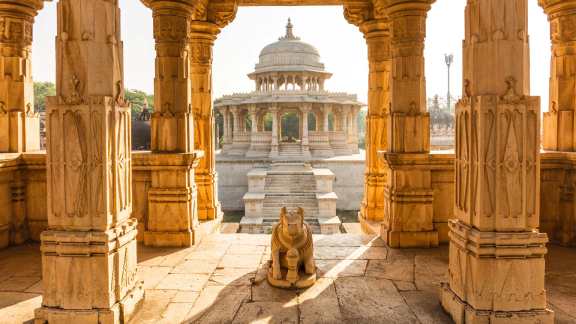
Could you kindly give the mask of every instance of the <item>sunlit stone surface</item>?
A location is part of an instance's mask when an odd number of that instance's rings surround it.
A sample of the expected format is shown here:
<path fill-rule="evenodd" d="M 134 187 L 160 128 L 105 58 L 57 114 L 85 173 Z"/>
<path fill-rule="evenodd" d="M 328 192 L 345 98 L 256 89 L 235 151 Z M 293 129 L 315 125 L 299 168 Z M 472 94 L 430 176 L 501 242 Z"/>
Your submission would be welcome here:
<path fill-rule="evenodd" d="M 145 281 L 146 299 L 141 310 L 131 323 L 206 323 L 225 322 L 242 323 L 259 320 L 275 322 L 283 319 L 290 323 L 316 323 L 320 321 L 352 323 L 364 322 L 377 323 L 384 321 L 419 321 L 423 323 L 451 323 L 451 319 L 441 310 L 439 298 L 439 283 L 447 279 L 448 247 L 429 250 L 417 249 L 404 250 L 390 249 L 378 238 L 347 234 L 314 236 L 315 256 L 318 272 L 318 282 L 311 288 L 299 291 L 282 290 L 269 285 L 266 279 L 267 265 L 270 255 L 270 235 L 238 234 L 219 234 L 204 241 L 197 247 L 181 249 L 138 247 L 138 279 Z M 41 303 L 41 267 L 38 245 L 29 244 L 0 251 L 0 316 L 4 323 L 21 323 L 33 318 L 33 311 Z M 567 324 L 576 321 L 576 283 L 565 279 L 576 276 L 576 250 L 552 246 L 548 255 L 546 280 L 549 306 L 555 311 L 557 323 Z"/>

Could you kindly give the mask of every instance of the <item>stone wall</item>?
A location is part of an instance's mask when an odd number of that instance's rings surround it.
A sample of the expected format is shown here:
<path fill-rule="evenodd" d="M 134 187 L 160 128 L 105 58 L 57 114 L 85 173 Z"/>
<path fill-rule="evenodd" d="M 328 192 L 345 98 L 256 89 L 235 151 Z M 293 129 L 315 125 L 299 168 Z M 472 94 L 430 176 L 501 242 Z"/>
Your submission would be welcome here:
<path fill-rule="evenodd" d="M 0 154 L 0 248 L 15 244 L 23 238 L 38 241 L 41 232 L 46 228 L 47 222 L 45 153 Z M 540 208 L 541 230 L 549 235 L 552 242 L 564 245 L 576 245 L 576 197 L 574 193 L 576 189 L 576 153 L 544 152 L 541 156 L 541 195 Z M 430 165 L 434 195 L 433 203 L 434 227 L 439 232 L 439 242 L 448 242 L 448 219 L 454 218 L 454 189 L 453 154 L 430 154 Z M 339 196 L 337 208 L 341 210 L 357 210 L 361 203 L 364 178 L 364 161 L 326 160 L 312 162 L 314 167 L 331 169 L 335 174 L 334 190 Z M 244 204 L 242 198 L 248 187 L 246 173 L 255 167 L 263 165 L 261 160 L 235 160 L 233 161 L 218 161 L 216 165 L 219 176 L 219 194 L 223 208 L 227 210 L 243 210 Z M 142 240 L 148 213 L 147 197 L 151 182 L 151 172 L 146 165 L 148 153 L 144 152 L 133 153 L 133 215 L 138 221 L 138 241 Z"/>
<path fill-rule="evenodd" d="M 345 160 L 329 159 L 327 160 L 313 160 L 309 161 L 314 168 L 326 168 L 331 170 L 335 174 L 336 178 L 334 182 L 334 191 L 339 197 L 337 205 L 337 209 L 342 210 L 358 210 L 362 196 L 364 181 L 364 172 L 365 164 L 363 160 Z M 255 167 L 266 165 L 262 160 L 253 160 L 239 159 L 233 160 L 217 161 L 216 168 L 218 173 L 219 187 L 219 195 L 222 206 L 224 210 L 244 210 L 243 196 L 248 190 L 248 183 L 246 174 Z"/>

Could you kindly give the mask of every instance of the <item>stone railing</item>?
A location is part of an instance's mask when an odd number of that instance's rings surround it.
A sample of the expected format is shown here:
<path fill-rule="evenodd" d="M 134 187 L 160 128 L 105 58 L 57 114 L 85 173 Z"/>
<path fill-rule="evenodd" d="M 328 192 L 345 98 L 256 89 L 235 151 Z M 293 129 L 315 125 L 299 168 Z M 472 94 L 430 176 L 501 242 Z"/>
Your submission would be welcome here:
<path fill-rule="evenodd" d="M 250 142 L 257 145 L 262 144 L 270 144 L 270 143 L 272 139 L 272 133 L 270 132 L 258 132 L 256 133 L 251 133 L 250 136 Z"/>
<path fill-rule="evenodd" d="M 251 135 L 249 131 L 245 131 L 241 132 L 234 132 L 233 137 L 233 141 L 232 139 L 233 144 L 249 144 L 250 142 Z"/>
<path fill-rule="evenodd" d="M 324 144 L 329 143 L 329 135 L 327 132 L 319 131 L 310 131 L 309 134 L 309 141 L 310 145 L 317 144 Z"/>
<path fill-rule="evenodd" d="M 15 154 L 6 153 L 0 154 L 0 248 L 13 244 L 18 244 L 27 239 L 38 241 L 40 234 L 47 226 L 46 154 L 40 151 L 35 153 Z M 541 230 L 547 232 L 552 242 L 560 243 L 564 245 L 576 245 L 576 196 L 576 153 L 544 152 L 540 155 L 541 159 L 540 223 Z M 432 186 L 434 192 L 433 207 L 433 216 L 434 226 L 439 232 L 440 242 L 447 242 L 447 220 L 455 217 L 453 213 L 454 199 L 454 155 L 445 153 L 431 153 L 428 164 L 431 170 Z M 133 216 L 138 220 L 139 231 L 138 238 L 140 241 L 145 230 L 145 221 L 148 216 L 148 192 L 151 183 L 150 152 L 132 152 L 133 180 Z"/>

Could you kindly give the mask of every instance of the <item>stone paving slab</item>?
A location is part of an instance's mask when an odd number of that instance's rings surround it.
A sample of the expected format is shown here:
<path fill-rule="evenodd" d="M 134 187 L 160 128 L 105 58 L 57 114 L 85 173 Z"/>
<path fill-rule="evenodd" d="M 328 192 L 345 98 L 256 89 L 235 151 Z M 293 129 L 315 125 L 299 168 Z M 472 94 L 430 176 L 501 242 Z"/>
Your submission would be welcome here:
<path fill-rule="evenodd" d="M 448 250 L 446 246 L 432 249 L 389 249 L 379 238 L 352 234 L 314 235 L 318 270 L 318 282 L 307 290 L 283 290 L 272 287 L 265 280 L 270 251 L 270 235 L 221 234 L 208 237 L 196 247 L 180 249 L 138 247 L 139 263 L 137 277 L 145 282 L 146 296 L 142 309 L 130 323 L 450 323 L 450 319 L 441 309 L 439 301 L 439 283 L 447 279 Z M 22 323 L 33 319 L 33 311 L 41 305 L 41 263 L 38 244 L 28 244 L 0 251 L 0 323 Z M 550 306 L 556 313 L 556 324 L 576 324 L 576 249 L 550 246 L 547 261 L 546 287 Z"/>

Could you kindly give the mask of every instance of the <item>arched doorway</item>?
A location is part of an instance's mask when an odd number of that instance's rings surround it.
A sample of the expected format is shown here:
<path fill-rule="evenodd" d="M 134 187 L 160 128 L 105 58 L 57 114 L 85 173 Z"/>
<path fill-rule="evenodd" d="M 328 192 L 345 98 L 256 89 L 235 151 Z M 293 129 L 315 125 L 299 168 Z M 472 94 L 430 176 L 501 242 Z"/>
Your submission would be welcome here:
<path fill-rule="evenodd" d="M 300 142 L 301 138 L 300 125 L 300 118 L 298 113 L 294 111 L 290 111 L 282 114 L 281 119 L 281 134 L 280 138 L 282 143 L 296 143 Z"/>

